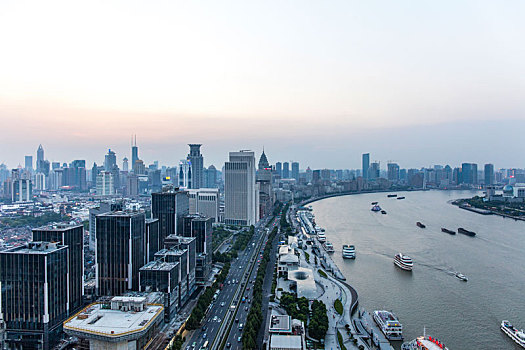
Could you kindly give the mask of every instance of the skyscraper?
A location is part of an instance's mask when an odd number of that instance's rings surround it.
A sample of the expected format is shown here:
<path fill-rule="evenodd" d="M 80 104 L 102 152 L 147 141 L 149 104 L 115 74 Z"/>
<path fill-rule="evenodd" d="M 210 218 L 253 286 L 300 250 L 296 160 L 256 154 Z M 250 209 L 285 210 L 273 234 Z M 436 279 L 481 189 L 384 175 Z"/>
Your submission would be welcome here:
<path fill-rule="evenodd" d="M 115 194 L 114 179 L 113 174 L 110 172 L 106 171 L 102 171 L 97 175 L 96 180 L 96 194 L 102 196 L 113 195 Z"/>
<path fill-rule="evenodd" d="M 485 164 L 484 167 L 484 178 L 485 186 L 493 185 L 494 183 L 494 168 L 493 164 Z"/>
<path fill-rule="evenodd" d="M 178 186 L 190 189 L 191 188 L 193 188 L 192 179 L 193 181 L 192 171 L 192 167 L 190 161 L 184 159 L 179 162 L 178 177 Z"/>
<path fill-rule="evenodd" d="M 259 220 L 258 201 L 258 192 L 255 180 L 255 156 L 253 151 L 242 150 L 242 151 L 229 153 L 229 161 L 225 163 L 225 183 L 224 187 L 225 199 L 225 221 L 227 224 L 240 225 L 253 225 Z"/>
<path fill-rule="evenodd" d="M 83 289 L 84 259 L 83 248 L 83 225 L 55 224 L 32 229 L 32 235 L 33 241 L 60 242 L 60 244 L 68 247 L 69 289 L 68 287 L 69 299 L 69 307 L 70 313 L 76 312 L 82 305 L 83 301 L 82 299 L 84 294 Z"/>
<path fill-rule="evenodd" d="M 387 179 L 393 182 L 398 182 L 400 179 L 399 173 L 400 171 L 399 165 L 395 163 L 388 163 L 387 166 Z"/>
<path fill-rule="evenodd" d="M 284 162 L 283 165 L 282 174 L 282 178 L 286 179 L 290 178 L 289 165 L 289 163 L 288 162 Z"/>
<path fill-rule="evenodd" d="M 204 186 L 203 165 L 203 157 L 200 151 L 201 144 L 189 144 L 190 148 L 190 152 L 187 157 L 187 159 L 191 165 L 191 170 L 192 180 L 190 188 L 194 188 L 198 189 Z"/>
<path fill-rule="evenodd" d="M 6 326 L 6 341 L 10 349 L 50 349 L 54 343 L 60 339 L 62 328 L 62 323 L 69 315 L 68 272 L 68 248 L 57 243 L 41 242 L 31 242 L 26 245 L 13 248 L 0 252 L 0 278 L 2 311 Z"/>
<path fill-rule="evenodd" d="M 292 162 L 291 167 L 291 177 L 295 179 L 297 181 L 299 181 L 299 163 L 297 162 Z"/>
<path fill-rule="evenodd" d="M 112 171 L 115 166 L 117 165 L 116 160 L 116 156 L 115 152 L 111 151 L 111 149 L 109 149 L 107 154 L 105 156 L 105 160 L 104 165 L 105 171 Z"/>
<path fill-rule="evenodd" d="M 474 185 L 478 183 L 477 164 L 473 163 L 462 163 L 461 172 L 462 176 L 462 180 L 461 183 Z"/>
<path fill-rule="evenodd" d="M 277 162 L 275 165 L 275 170 L 278 175 L 282 178 L 283 174 L 282 173 L 282 164 L 281 162 Z"/>
<path fill-rule="evenodd" d="M 123 168 L 122 168 L 124 172 L 128 172 L 129 170 L 128 159 L 129 158 L 125 157 L 123 159 Z"/>
<path fill-rule="evenodd" d="M 217 187 L 217 171 L 214 165 L 210 165 L 206 171 L 206 187 L 209 188 L 213 188 Z"/>
<path fill-rule="evenodd" d="M 136 140 L 136 134 L 133 143 L 133 136 L 132 139 L 131 155 L 132 153 L 131 160 L 131 166 L 133 171 L 136 172 L 135 169 L 137 160 L 139 160 L 138 155 L 138 148 Z"/>
<path fill-rule="evenodd" d="M 33 157 L 29 155 L 30 156 L 25 156 L 25 169 L 32 172 L 33 170 Z"/>
<path fill-rule="evenodd" d="M 263 151 L 259 160 L 258 166 L 258 170 L 262 170 L 270 168 L 270 166 L 266 155 L 263 148 Z"/>
<path fill-rule="evenodd" d="M 370 167 L 368 171 L 368 179 L 372 180 L 377 179 L 380 177 L 380 163 L 378 162 L 374 162 L 370 164 Z"/>
<path fill-rule="evenodd" d="M 171 234 L 182 234 L 182 217 L 189 214 L 189 201 L 188 192 L 172 186 L 165 186 L 161 192 L 152 193 L 151 205 L 152 217 L 159 220 L 159 228 L 161 247 L 164 243 L 165 237 Z"/>
<path fill-rule="evenodd" d="M 369 179 L 369 175 L 370 159 L 370 154 L 368 153 L 366 153 L 362 155 L 362 175 L 365 180 Z"/>
<path fill-rule="evenodd" d="M 37 154 L 36 171 L 39 172 L 43 172 L 44 164 L 43 164 L 45 160 L 44 155 L 44 150 L 42 145 L 40 144 L 37 150 Z"/>
<path fill-rule="evenodd" d="M 139 270 L 145 263 L 146 254 L 144 241 L 145 237 L 145 214 L 141 212 L 134 212 L 116 211 L 102 214 L 96 216 L 96 259 L 95 263 L 96 275 L 96 287 L 97 295 L 102 296 L 117 296 L 129 290 L 139 291 Z"/>

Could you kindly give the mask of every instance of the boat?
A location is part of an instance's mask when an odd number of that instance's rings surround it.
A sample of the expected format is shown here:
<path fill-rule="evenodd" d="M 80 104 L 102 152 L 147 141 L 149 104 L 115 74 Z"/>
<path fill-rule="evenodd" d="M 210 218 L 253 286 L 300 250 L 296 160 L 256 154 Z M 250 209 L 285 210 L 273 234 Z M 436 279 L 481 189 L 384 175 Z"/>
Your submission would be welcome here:
<path fill-rule="evenodd" d="M 408 256 L 401 254 L 403 253 L 399 253 L 395 255 L 394 260 L 394 264 L 400 268 L 407 271 L 411 271 L 413 267 L 413 263 L 412 259 Z"/>
<path fill-rule="evenodd" d="M 449 234 L 454 235 L 456 234 L 456 232 L 445 228 L 441 228 L 441 231 Z"/>
<path fill-rule="evenodd" d="M 355 247 L 354 245 L 343 245 L 342 256 L 343 258 L 348 259 L 354 259 L 356 258 Z"/>
<path fill-rule="evenodd" d="M 327 241 L 324 243 L 324 247 L 328 254 L 329 253 L 334 253 L 334 251 L 335 251 L 332 243 Z"/>
<path fill-rule="evenodd" d="M 388 213 L 384 210 L 381 210 L 381 214 L 386 214 Z"/>
<path fill-rule="evenodd" d="M 377 202 L 372 202 L 371 205 L 376 205 L 379 203 Z"/>
<path fill-rule="evenodd" d="M 416 224 L 417 226 L 421 228 L 425 228 L 426 226 L 420 222 L 418 221 Z"/>
<path fill-rule="evenodd" d="M 397 194 L 388 194 L 387 197 L 390 198 L 397 197 Z"/>
<path fill-rule="evenodd" d="M 398 200 L 401 200 L 406 198 L 403 196 L 397 197 Z"/>
<path fill-rule="evenodd" d="M 460 233 L 473 237 L 477 234 L 476 233 L 472 231 L 470 231 L 460 227 L 459 229 L 458 227 L 458 233 Z"/>
<path fill-rule="evenodd" d="M 409 342 L 403 343 L 400 350 L 450 350 L 444 344 L 435 338 L 428 336 L 421 336 Z"/>
<path fill-rule="evenodd" d="M 322 243 L 326 241 L 326 237 L 325 233 L 321 232 L 319 232 L 318 231 L 317 236 L 318 241 Z"/>
<path fill-rule="evenodd" d="M 455 275 L 455 277 L 461 280 L 466 282 L 467 280 L 468 282 L 468 278 L 463 274 L 459 272 L 456 272 Z"/>
<path fill-rule="evenodd" d="M 382 210 L 380 206 L 376 204 L 377 205 L 374 205 L 371 209 L 371 211 L 377 212 Z"/>
<path fill-rule="evenodd" d="M 501 323 L 501 330 L 505 333 L 515 342 L 523 348 L 525 348 L 525 334 L 523 330 L 519 330 L 514 327 L 509 321 L 505 320 L 504 319 Z"/>
<path fill-rule="evenodd" d="M 385 336 L 389 340 L 403 340 L 402 331 L 402 325 L 394 314 L 391 312 L 383 310 L 375 310 L 373 314 L 373 318 Z"/>

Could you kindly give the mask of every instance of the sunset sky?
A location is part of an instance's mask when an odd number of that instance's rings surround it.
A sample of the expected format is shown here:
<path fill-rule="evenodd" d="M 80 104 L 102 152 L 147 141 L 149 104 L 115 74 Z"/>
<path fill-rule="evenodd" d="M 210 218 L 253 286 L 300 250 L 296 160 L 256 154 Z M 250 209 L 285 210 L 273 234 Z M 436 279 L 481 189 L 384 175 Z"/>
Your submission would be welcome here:
<path fill-rule="evenodd" d="M 362 152 L 371 152 L 371 160 L 395 160 L 403 167 L 417 167 L 448 163 L 454 166 L 462 162 L 492 162 L 498 167 L 524 167 L 525 131 L 525 26 L 523 1 L 278 1 L 5 1 L 0 2 L 0 162 L 12 167 L 22 164 L 24 155 L 35 155 L 39 143 L 43 144 L 48 160 L 66 162 L 80 158 L 101 164 L 108 147 L 116 151 L 119 161 L 129 154 L 130 134 L 137 134 L 141 157 L 149 164 L 156 160 L 165 165 L 174 165 L 188 153 L 187 143 L 202 143 L 206 166 L 214 164 L 220 169 L 230 150 L 253 149 L 259 155 L 264 145 L 270 162 L 296 160 L 304 167 L 359 168 Z"/>

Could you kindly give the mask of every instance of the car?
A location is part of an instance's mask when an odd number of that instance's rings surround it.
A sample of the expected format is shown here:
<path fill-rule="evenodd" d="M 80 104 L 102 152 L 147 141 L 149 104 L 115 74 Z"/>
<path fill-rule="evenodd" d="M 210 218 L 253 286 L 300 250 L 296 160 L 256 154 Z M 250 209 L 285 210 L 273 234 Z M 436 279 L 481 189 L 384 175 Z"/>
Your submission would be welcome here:
<path fill-rule="evenodd" d="M 214 316 L 213 319 L 213 321 L 217 321 L 218 317 L 216 316 Z"/>
<path fill-rule="evenodd" d="M 242 269 L 242 266 L 239 266 L 239 269 Z"/>
<path fill-rule="evenodd" d="M 205 338 L 207 337 L 207 333 L 204 333 L 202 337 Z"/>
<path fill-rule="evenodd" d="M 221 302 L 220 305 L 221 307 L 225 306 L 225 302 Z"/>
<path fill-rule="evenodd" d="M 232 283 L 229 281 L 226 283 L 229 285 Z"/>
<path fill-rule="evenodd" d="M 240 335 L 237 339 L 238 342 L 241 342 L 241 337 Z"/>
<path fill-rule="evenodd" d="M 193 342 L 192 344 L 192 348 L 195 348 L 196 346 L 196 342 Z"/>
<path fill-rule="evenodd" d="M 206 331 L 206 327 L 205 324 L 202 328 L 202 331 L 205 332 Z"/>
<path fill-rule="evenodd" d="M 248 311 L 249 309 L 247 305 L 245 308 L 245 311 Z"/>
<path fill-rule="evenodd" d="M 226 345 L 227 348 L 231 348 L 231 343 L 228 342 Z"/>
<path fill-rule="evenodd" d="M 250 287 L 247 287 L 248 292 L 250 289 Z"/>
<path fill-rule="evenodd" d="M 238 317 L 236 320 L 235 318 L 235 322 L 238 323 L 239 321 Z"/>

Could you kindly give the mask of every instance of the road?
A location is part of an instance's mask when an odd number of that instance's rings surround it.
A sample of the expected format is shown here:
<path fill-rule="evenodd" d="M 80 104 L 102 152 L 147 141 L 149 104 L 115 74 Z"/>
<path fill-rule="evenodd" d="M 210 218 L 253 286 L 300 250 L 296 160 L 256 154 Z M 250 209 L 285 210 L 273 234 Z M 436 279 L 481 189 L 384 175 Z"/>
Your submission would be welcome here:
<path fill-rule="evenodd" d="M 202 323 L 202 328 L 195 330 L 186 343 L 185 342 L 186 349 L 201 349 L 206 341 L 208 341 L 208 348 L 210 348 L 219 332 L 225 321 L 229 312 L 230 306 L 236 305 L 241 302 L 242 296 L 238 296 L 238 300 L 233 300 L 235 295 L 241 291 L 243 287 L 241 281 L 245 275 L 250 271 L 252 264 L 250 263 L 256 255 L 260 254 L 256 248 L 261 245 L 267 236 L 265 225 L 270 218 L 267 218 L 259 222 L 255 229 L 255 232 L 245 251 L 238 252 L 238 258 L 232 260 L 230 270 L 223 287 L 217 298 L 212 304 Z M 243 307 L 239 307 L 239 311 L 246 312 Z M 236 337 L 234 342 L 237 343 Z"/>

